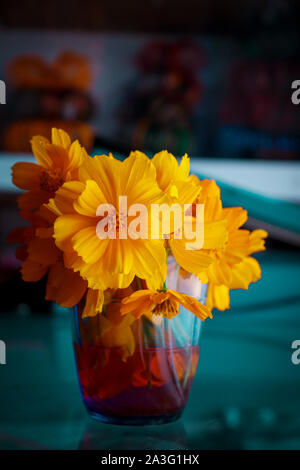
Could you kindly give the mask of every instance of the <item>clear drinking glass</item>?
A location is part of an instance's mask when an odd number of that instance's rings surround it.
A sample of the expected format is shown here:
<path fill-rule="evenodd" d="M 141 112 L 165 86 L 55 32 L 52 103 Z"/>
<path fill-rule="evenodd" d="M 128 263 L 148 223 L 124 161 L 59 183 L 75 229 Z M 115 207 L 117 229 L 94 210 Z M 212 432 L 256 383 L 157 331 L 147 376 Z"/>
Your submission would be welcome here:
<path fill-rule="evenodd" d="M 155 424 L 169 422 L 177 419 L 184 409 L 196 371 L 199 357 L 199 344 L 202 322 L 193 314 L 180 306 L 180 314 L 170 320 L 165 317 L 143 316 L 129 325 L 119 323 L 118 310 L 121 303 L 115 302 L 107 307 L 116 321 L 111 328 L 104 313 L 83 320 L 81 316 L 83 305 L 79 305 L 73 309 L 73 340 L 77 370 L 83 401 L 90 415 L 94 418 L 104 422 L 120 424 Z M 172 257 L 168 259 L 168 268 L 167 287 L 193 296 L 205 303 L 206 299 L 207 287 L 194 276 L 182 271 Z"/>

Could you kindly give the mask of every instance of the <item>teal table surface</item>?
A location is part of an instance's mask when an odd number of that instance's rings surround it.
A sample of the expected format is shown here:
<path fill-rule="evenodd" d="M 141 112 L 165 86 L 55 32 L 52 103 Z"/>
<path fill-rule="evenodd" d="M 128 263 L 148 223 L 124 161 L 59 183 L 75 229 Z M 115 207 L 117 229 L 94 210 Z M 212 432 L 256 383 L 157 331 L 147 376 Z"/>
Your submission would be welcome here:
<path fill-rule="evenodd" d="M 259 256 L 263 271 L 263 277 L 261 281 L 251 286 L 248 291 L 235 291 L 232 296 L 232 309 L 227 312 L 216 312 L 214 319 L 205 322 L 201 342 L 200 359 L 197 373 L 185 412 L 178 422 L 160 426 L 136 427 L 108 425 L 92 421 L 87 415 L 81 401 L 74 363 L 68 314 L 22 316 L 14 314 L 0 314 L 0 339 L 6 342 L 6 365 L 0 365 L 0 449 L 221 449 L 300 449 L 300 365 L 294 365 L 291 359 L 293 351 L 291 347 L 293 340 L 300 340 L 300 253 L 273 251 Z"/>

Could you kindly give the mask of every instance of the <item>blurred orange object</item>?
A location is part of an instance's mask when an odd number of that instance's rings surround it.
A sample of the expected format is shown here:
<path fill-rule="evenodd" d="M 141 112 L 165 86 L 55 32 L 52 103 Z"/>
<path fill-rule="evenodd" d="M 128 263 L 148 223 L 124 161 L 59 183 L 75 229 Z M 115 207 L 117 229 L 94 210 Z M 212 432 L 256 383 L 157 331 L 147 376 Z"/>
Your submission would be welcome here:
<path fill-rule="evenodd" d="M 72 141 L 78 139 L 82 146 L 84 146 L 88 152 L 92 149 L 94 141 L 94 134 L 92 128 L 89 124 L 79 121 L 50 120 L 35 119 L 31 120 L 21 120 L 13 123 L 6 127 L 3 133 L 2 146 L 5 151 L 14 152 L 31 152 L 30 141 L 34 135 L 42 135 L 49 139 L 51 136 L 51 130 L 53 127 L 65 130 L 70 136 Z"/>
<path fill-rule="evenodd" d="M 82 55 L 72 52 L 64 52 L 57 57 L 53 63 L 48 63 L 38 56 L 32 55 L 24 55 L 17 58 L 8 66 L 8 80 L 12 83 L 15 88 L 22 89 L 26 88 L 35 89 L 52 89 L 57 90 L 70 89 L 83 91 L 88 89 L 90 85 L 92 76 L 90 67 L 87 59 Z"/>

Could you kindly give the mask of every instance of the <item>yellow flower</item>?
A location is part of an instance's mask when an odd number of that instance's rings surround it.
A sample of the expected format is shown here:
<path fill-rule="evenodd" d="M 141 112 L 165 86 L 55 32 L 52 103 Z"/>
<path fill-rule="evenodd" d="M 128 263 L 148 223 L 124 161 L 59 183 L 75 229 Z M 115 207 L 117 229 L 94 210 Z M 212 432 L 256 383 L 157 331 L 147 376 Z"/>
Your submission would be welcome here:
<path fill-rule="evenodd" d="M 194 298 L 182 293 L 177 292 L 169 289 L 169 290 L 158 291 L 146 290 L 138 290 L 122 301 L 121 314 L 130 314 L 138 319 L 141 315 L 146 315 L 152 312 L 152 315 L 160 317 L 164 316 L 170 319 L 179 314 L 179 304 L 190 311 L 203 321 L 208 317 L 212 317 L 210 310 Z"/>
<path fill-rule="evenodd" d="M 159 204 L 165 202 L 166 196 L 157 185 L 155 168 L 147 157 L 142 155 L 132 155 L 122 162 L 115 159 L 111 156 L 102 155 L 87 159 L 79 171 L 80 182 L 65 183 L 56 193 L 54 200 L 48 205 L 59 215 L 54 224 L 54 237 L 59 248 L 64 251 L 67 265 L 76 271 L 88 282 L 89 287 L 96 289 L 119 288 L 124 288 L 130 285 L 135 276 L 144 279 L 150 279 L 158 287 L 162 286 L 166 276 L 166 252 L 163 239 L 159 240 L 150 238 L 146 239 L 119 238 L 120 225 L 122 221 L 117 210 L 116 233 L 116 238 L 99 238 L 96 231 L 98 223 L 103 219 L 96 215 L 99 204 L 110 204 L 118 210 L 119 204 L 119 196 L 126 196 L 128 208 L 133 204 L 144 204 L 151 218 L 151 204 L 155 203 Z M 128 216 L 128 226 L 131 221 Z M 152 226 L 149 220 L 148 227 Z"/>
<path fill-rule="evenodd" d="M 60 129 L 52 128 L 52 142 L 50 143 L 45 137 L 39 136 L 34 136 L 31 142 L 32 149 L 38 163 L 24 162 L 19 162 L 13 165 L 12 170 L 12 182 L 21 189 L 27 191 L 18 198 L 19 208 L 26 210 L 34 210 L 54 196 L 56 190 L 66 181 L 78 178 L 78 169 L 82 164 L 87 155 L 85 150 L 81 147 L 77 140 L 72 143 L 67 133 Z"/>
<path fill-rule="evenodd" d="M 263 230 L 255 231 L 251 233 L 249 230 L 239 228 L 247 219 L 247 212 L 241 208 L 237 207 L 235 208 L 222 209 L 227 222 L 228 240 L 223 249 L 217 250 L 214 254 L 214 262 L 208 266 L 207 270 L 199 276 L 202 282 L 208 282 L 220 285 L 226 285 L 231 288 L 242 288 L 247 289 L 250 282 L 254 282 L 254 278 L 257 278 L 257 274 L 256 269 L 249 280 L 249 268 L 247 264 L 240 264 L 246 257 L 255 252 L 264 250 L 264 240 L 267 236 L 267 232 Z M 237 265 L 242 266 L 242 270 L 238 272 Z"/>
<path fill-rule="evenodd" d="M 241 228 L 247 219 L 247 211 L 240 207 L 223 208 L 221 198 L 220 190 L 214 180 L 197 180 L 202 189 L 195 202 L 204 204 L 204 214 L 206 223 L 219 220 L 225 221 L 228 238 L 224 245 L 208 251 L 214 260 L 205 270 L 198 274 L 201 281 L 209 284 L 208 291 L 207 305 L 211 308 L 215 307 L 221 310 L 228 309 L 230 304 L 230 289 L 234 289 L 239 288 L 248 289 L 249 284 L 258 280 L 261 276 L 261 272 L 259 264 L 255 259 L 248 256 L 255 252 L 265 250 L 264 239 L 268 234 L 263 230 L 254 230 L 252 233 L 248 230 Z M 194 183 L 198 178 L 193 176 Z M 207 253 L 206 249 L 203 253 Z"/>
<path fill-rule="evenodd" d="M 178 202 L 182 205 L 183 213 L 187 227 L 189 225 L 195 234 L 196 222 L 194 211 L 188 218 L 188 210 L 184 212 L 184 204 L 204 203 L 204 198 L 201 197 L 203 189 L 197 177 L 189 174 L 190 170 L 189 159 L 186 154 L 183 156 L 179 165 L 174 156 L 166 151 L 162 151 L 154 155 L 152 161 L 156 169 L 158 183 L 161 188 L 169 197 L 172 203 Z M 215 250 L 223 247 L 227 238 L 226 223 L 222 217 L 206 217 L 206 210 L 209 214 L 210 208 L 205 205 L 204 210 L 204 242 L 202 248 L 187 249 L 187 245 L 191 242 L 185 236 L 184 231 L 181 238 L 176 238 L 173 231 L 170 235 L 169 246 L 178 264 L 187 271 L 196 275 L 207 268 L 214 261 L 208 250 Z"/>

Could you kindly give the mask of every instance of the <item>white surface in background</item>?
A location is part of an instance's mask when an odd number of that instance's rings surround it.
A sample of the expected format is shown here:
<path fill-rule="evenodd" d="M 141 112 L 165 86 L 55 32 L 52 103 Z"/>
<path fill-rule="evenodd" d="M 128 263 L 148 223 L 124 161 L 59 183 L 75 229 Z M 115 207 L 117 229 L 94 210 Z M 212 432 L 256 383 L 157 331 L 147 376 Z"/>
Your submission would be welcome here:
<path fill-rule="evenodd" d="M 264 161 L 250 160 L 207 159 L 209 158 L 195 159 L 191 159 L 191 172 L 197 173 L 215 179 L 233 186 L 278 199 L 296 202 L 300 202 L 300 162 Z"/>
<path fill-rule="evenodd" d="M 191 171 L 215 179 L 233 186 L 252 191 L 267 196 L 289 201 L 300 202 L 300 162 L 286 162 L 252 161 L 209 159 L 208 158 L 198 159 L 193 158 L 191 161 Z M 5 192 L 9 192 L 20 191 L 11 183 L 11 166 L 18 161 L 22 161 L 35 162 L 35 159 L 27 154 L 20 154 L 12 156 L 6 154 L 0 153 L 0 191 Z"/>

